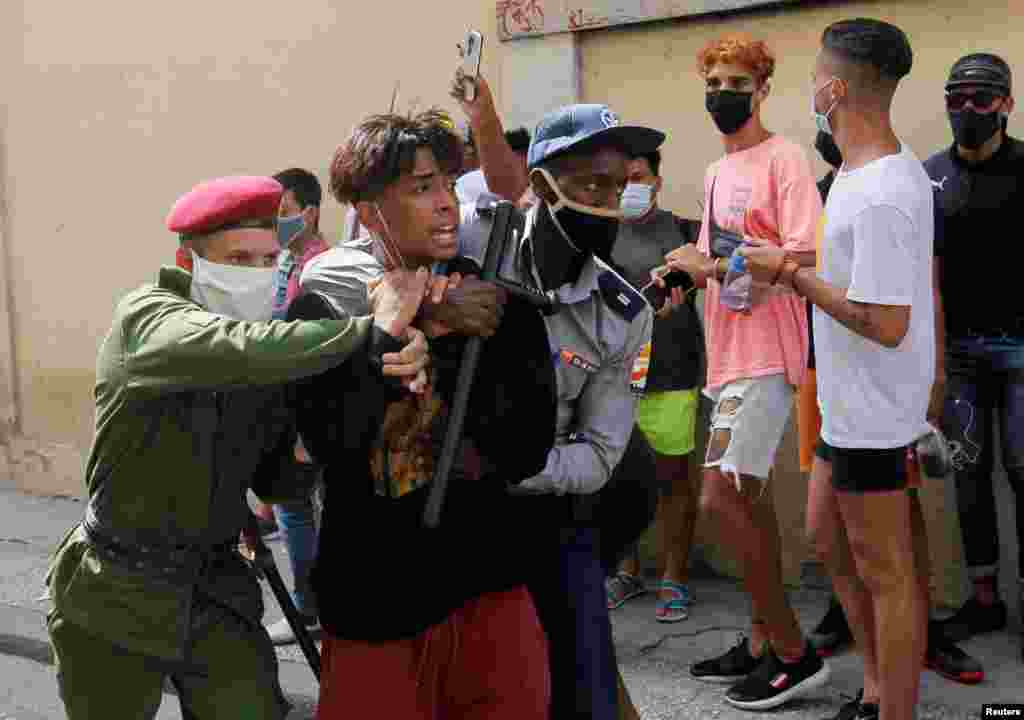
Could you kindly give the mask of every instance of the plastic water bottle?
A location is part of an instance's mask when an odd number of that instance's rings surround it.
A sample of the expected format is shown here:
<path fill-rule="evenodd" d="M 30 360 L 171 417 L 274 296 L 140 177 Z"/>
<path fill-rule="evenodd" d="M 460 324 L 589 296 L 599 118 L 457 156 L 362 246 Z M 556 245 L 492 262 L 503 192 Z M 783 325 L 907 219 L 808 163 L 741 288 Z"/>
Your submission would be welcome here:
<path fill-rule="evenodd" d="M 744 257 L 739 254 L 739 247 L 729 258 L 726 275 L 723 281 L 720 296 L 720 302 L 727 307 L 738 312 L 750 312 L 753 302 L 753 278 L 746 270 Z"/>

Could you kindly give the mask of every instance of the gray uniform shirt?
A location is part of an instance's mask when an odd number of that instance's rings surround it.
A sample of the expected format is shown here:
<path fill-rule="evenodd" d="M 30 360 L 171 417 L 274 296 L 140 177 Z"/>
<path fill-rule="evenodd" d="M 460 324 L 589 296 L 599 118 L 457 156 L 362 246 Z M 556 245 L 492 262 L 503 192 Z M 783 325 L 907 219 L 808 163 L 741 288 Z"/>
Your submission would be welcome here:
<path fill-rule="evenodd" d="M 576 283 L 563 285 L 555 291 L 562 304 L 560 312 L 545 319 L 556 370 L 558 412 L 555 442 L 542 473 L 523 481 L 514 491 L 528 493 L 591 494 L 605 485 L 622 456 L 633 428 L 638 395 L 643 392 L 649 360 L 653 312 L 641 295 L 607 265 L 594 257 L 588 259 Z M 301 277 L 302 288 L 324 293 L 341 308 L 352 314 L 367 306 L 366 282 L 380 275 L 384 267 L 371 239 L 359 238 L 319 255 L 308 263 Z M 491 224 L 479 217 L 473 204 L 462 206 L 458 254 L 482 263 Z M 529 241 L 536 213 L 547 210 L 535 205 L 528 216 L 526 233 L 516 249 L 505 256 L 500 274 L 506 279 L 536 285 L 535 279 L 522 277 L 520 257 L 524 246 Z"/>
<path fill-rule="evenodd" d="M 593 493 L 605 485 L 623 454 L 634 424 L 637 399 L 644 387 L 650 354 L 653 311 L 638 292 L 604 263 L 593 257 L 587 260 L 575 284 L 566 284 L 554 290 L 562 304 L 560 312 L 545 318 L 556 371 L 558 398 L 556 438 L 543 472 L 520 483 L 521 491 L 545 493 Z M 459 253 L 482 262 L 491 226 L 480 219 L 473 206 L 463 206 L 459 235 Z M 538 286 L 534 267 L 525 268 L 520 256 L 531 235 L 537 212 L 548 212 L 545 206 L 535 205 L 528 215 L 525 235 L 516 249 L 505 256 L 500 274 L 509 280 Z M 523 278 L 524 270 L 532 276 Z"/>

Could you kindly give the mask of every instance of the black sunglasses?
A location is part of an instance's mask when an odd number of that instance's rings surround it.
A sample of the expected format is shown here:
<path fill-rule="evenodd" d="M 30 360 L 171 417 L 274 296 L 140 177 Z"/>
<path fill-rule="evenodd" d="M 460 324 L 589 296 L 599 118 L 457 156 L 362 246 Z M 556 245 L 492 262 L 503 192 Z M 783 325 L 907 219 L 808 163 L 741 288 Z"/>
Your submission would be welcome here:
<path fill-rule="evenodd" d="M 974 109 L 978 111 L 984 111 L 990 109 L 998 99 L 1004 96 L 996 92 L 985 90 L 979 90 L 971 94 L 965 92 L 951 91 L 946 93 L 946 105 L 948 110 L 955 112 L 962 111 L 969 101 Z"/>

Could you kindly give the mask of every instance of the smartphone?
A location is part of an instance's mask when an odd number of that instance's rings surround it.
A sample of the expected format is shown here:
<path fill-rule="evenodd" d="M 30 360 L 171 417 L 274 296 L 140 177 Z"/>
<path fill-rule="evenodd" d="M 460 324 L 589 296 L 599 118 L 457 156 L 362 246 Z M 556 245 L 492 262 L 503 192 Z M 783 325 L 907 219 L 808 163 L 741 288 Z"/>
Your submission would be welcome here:
<path fill-rule="evenodd" d="M 655 310 L 661 309 L 670 294 L 672 288 L 677 287 L 688 288 L 692 286 L 692 280 L 685 272 L 676 270 L 663 275 L 666 285 L 664 288 L 658 286 L 652 281 L 640 289 L 640 291 Z"/>
<path fill-rule="evenodd" d="M 462 69 L 466 79 L 464 83 L 464 94 L 467 101 L 472 102 L 476 96 L 476 81 L 479 77 L 482 54 L 483 36 L 479 31 L 469 31 L 462 45 Z"/>

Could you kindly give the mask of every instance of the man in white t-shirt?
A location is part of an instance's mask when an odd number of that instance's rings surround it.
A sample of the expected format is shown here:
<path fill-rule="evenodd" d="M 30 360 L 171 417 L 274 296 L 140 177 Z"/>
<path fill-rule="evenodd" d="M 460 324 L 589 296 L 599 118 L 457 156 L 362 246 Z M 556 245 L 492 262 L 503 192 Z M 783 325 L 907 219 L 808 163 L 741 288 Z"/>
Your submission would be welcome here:
<path fill-rule="evenodd" d="M 903 31 L 878 20 L 858 19 L 838 22 L 825 29 L 813 76 L 813 111 L 820 130 L 833 134 L 845 162 L 832 185 L 819 235 L 818 270 L 803 269 L 775 247 L 745 251 L 754 278 L 788 286 L 813 302 L 819 403 L 824 421 L 811 475 L 808 504 L 808 531 L 816 550 L 828 568 L 864 659 L 863 695 L 840 712 L 841 718 L 913 718 L 926 642 L 927 583 L 927 547 L 922 545 L 923 520 L 915 493 L 906 492 L 919 481 L 914 443 L 930 431 L 925 418 L 935 371 L 936 350 L 932 268 L 934 223 L 932 189 L 919 159 L 895 136 L 889 110 L 900 78 L 910 72 L 913 54 Z"/>

